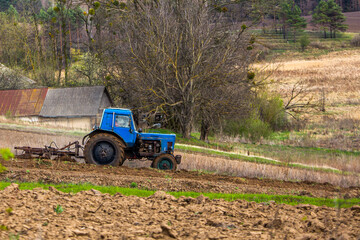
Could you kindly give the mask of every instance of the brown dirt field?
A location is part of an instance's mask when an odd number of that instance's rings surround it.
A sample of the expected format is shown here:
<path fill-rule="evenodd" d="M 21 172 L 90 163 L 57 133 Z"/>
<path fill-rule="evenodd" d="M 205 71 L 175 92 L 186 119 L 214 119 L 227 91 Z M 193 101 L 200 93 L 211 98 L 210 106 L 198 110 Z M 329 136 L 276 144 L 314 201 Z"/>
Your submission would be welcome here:
<path fill-rule="evenodd" d="M 211 200 L 202 196 L 195 199 L 184 197 L 177 199 L 160 191 L 147 198 L 141 198 L 133 196 L 127 197 L 120 194 L 111 195 L 103 194 L 95 190 L 85 191 L 74 195 L 60 192 L 53 188 L 49 190 L 37 189 L 20 191 L 15 183 L 0 192 L 0 225 L 8 231 L 0 231 L 0 239 L 9 239 L 17 235 L 21 239 L 357 239 L 360 235 L 360 206 L 339 210 L 327 207 L 317 207 L 309 205 L 290 206 L 281 204 L 248 202 L 240 200 L 229 202 L 222 200 Z M 54 210 L 58 205 L 62 206 L 63 212 L 57 214 Z M 11 207 L 12 211 L 5 211 Z"/>
<path fill-rule="evenodd" d="M 349 25 L 348 26 L 347 32 L 352 32 L 357 33 L 355 32 L 360 32 L 360 11 L 356 11 L 358 12 L 345 12 L 344 14 L 346 18 L 345 24 Z M 311 30 L 315 29 L 315 28 L 310 22 L 312 18 L 311 16 L 305 16 L 306 20 L 308 21 L 307 30 Z"/>
<path fill-rule="evenodd" d="M 349 26 L 350 27 L 346 30 L 349 32 L 360 32 L 360 11 L 355 11 L 357 12 L 348 12 L 343 14 L 347 17 L 345 24 L 348 24 Z"/>
<path fill-rule="evenodd" d="M 291 182 L 267 179 L 248 178 L 244 178 L 213 174 L 206 174 L 201 172 L 181 170 L 179 171 L 159 171 L 155 169 L 147 168 L 114 167 L 90 165 L 86 164 L 45 160 L 22 159 L 8 162 L 0 160 L 0 163 L 8 168 L 7 172 L 0 173 L 0 180 L 26 182 L 63 183 L 90 183 L 96 185 L 108 185 L 125 187 L 129 187 L 132 182 L 136 182 L 138 188 L 150 190 L 175 191 L 211 192 L 230 193 L 256 193 L 279 194 L 303 195 L 307 196 L 333 198 L 337 197 L 344 198 L 360 198 L 360 187 L 343 188 L 334 186 L 330 184 L 321 184 L 310 182 Z"/>

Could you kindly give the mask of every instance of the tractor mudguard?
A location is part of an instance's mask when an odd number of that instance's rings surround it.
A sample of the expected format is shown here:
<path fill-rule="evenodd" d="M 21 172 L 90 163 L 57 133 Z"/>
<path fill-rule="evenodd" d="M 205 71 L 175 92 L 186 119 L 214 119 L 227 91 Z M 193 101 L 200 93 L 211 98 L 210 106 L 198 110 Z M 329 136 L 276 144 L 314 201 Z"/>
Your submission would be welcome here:
<path fill-rule="evenodd" d="M 95 130 L 94 130 L 88 134 L 83 137 L 82 141 L 82 145 L 86 144 L 85 143 L 85 139 L 88 137 L 91 137 L 95 135 L 96 134 L 103 133 L 107 133 L 113 135 L 119 139 L 122 143 L 124 148 L 128 147 L 127 146 L 127 145 L 123 139 L 122 138 L 122 137 L 117 134 L 113 133 L 115 132 L 103 130 L 97 129 Z"/>

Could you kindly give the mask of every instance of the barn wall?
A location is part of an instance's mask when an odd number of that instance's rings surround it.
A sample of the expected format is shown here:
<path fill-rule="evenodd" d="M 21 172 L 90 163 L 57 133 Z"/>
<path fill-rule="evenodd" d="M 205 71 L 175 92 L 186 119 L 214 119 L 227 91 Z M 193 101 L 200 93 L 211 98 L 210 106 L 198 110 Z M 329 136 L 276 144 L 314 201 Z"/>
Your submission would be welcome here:
<path fill-rule="evenodd" d="M 31 123 L 35 123 L 39 122 L 39 117 L 37 116 L 30 116 L 26 117 L 18 117 L 17 119 L 21 120 L 22 121 Z"/>
<path fill-rule="evenodd" d="M 39 122 L 42 124 L 53 127 L 67 128 L 76 129 L 87 130 L 91 130 L 94 125 L 98 124 L 99 120 L 95 117 L 89 117 L 69 118 L 47 118 L 39 117 Z"/>

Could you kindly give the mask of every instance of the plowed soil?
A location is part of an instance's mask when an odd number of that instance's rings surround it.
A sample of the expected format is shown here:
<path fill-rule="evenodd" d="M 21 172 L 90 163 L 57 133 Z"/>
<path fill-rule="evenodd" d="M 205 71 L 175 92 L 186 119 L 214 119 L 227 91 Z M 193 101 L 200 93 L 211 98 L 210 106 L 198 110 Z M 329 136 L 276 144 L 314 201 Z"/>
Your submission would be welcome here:
<path fill-rule="evenodd" d="M 293 206 L 278 204 L 259 204 L 239 200 L 232 202 L 227 202 L 223 200 L 210 200 L 202 196 L 195 199 L 182 197 L 177 199 L 172 196 L 160 191 L 147 198 L 131 197 L 126 197 L 119 194 L 112 196 L 93 190 L 79 193 L 75 195 L 60 192 L 53 188 L 49 190 L 36 189 L 20 191 L 15 183 L 0 192 L 0 223 L 3 230 L 0 233 L 0 239 L 18 238 L 23 239 L 357 239 L 360 235 L 360 206 L 354 206 L 349 209 L 337 210 L 333 208 L 304 205 Z"/>
<path fill-rule="evenodd" d="M 256 193 L 279 194 L 304 195 L 313 197 L 340 198 L 360 198 L 360 187 L 343 188 L 327 184 L 323 184 L 308 182 L 290 182 L 267 179 L 247 178 L 242 178 L 223 175 L 207 174 L 201 172 L 181 170 L 179 171 L 161 171 L 150 168 L 133 168 L 124 166 L 120 167 L 98 166 L 79 163 L 48 160 L 24 159 L 18 159 L 6 162 L 0 159 L 0 163 L 9 168 L 7 172 L 0 173 L 0 180 L 24 182 L 63 183 L 91 183 L 95 185 L 108 185 L 125 187 L 129 187 L 132 182 L 137 183 L 138 188 L 150 190 L 175 191 L 213 192 L 230 193 Z"/>

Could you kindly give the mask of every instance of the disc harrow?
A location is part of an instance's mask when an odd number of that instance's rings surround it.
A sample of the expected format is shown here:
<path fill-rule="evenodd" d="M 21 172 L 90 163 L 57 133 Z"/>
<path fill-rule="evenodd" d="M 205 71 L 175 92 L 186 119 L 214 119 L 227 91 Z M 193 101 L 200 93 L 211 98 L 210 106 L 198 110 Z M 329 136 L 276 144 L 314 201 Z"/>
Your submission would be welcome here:
<path fill-rule="evenodd" d="M 48 146 L 45 145 L 44 148 L 38 148 L 26 146 L 19 147 L 15 147 L 16 151 L 16 157 L 21 158 L 33 158 L 54 159 L 52 158 L 68 160 L 72 159 L 72 157 L 78 158 L 82 158 L 84 157 L 79 155 L 81 148 L 83 151 L 83 146 L 79 144 L 79 141 L 75 141 L 61 148 L 57 147 L 56 143 L 53 142 Z M 18 150 L 21 151 L 18 155 Z"/>

